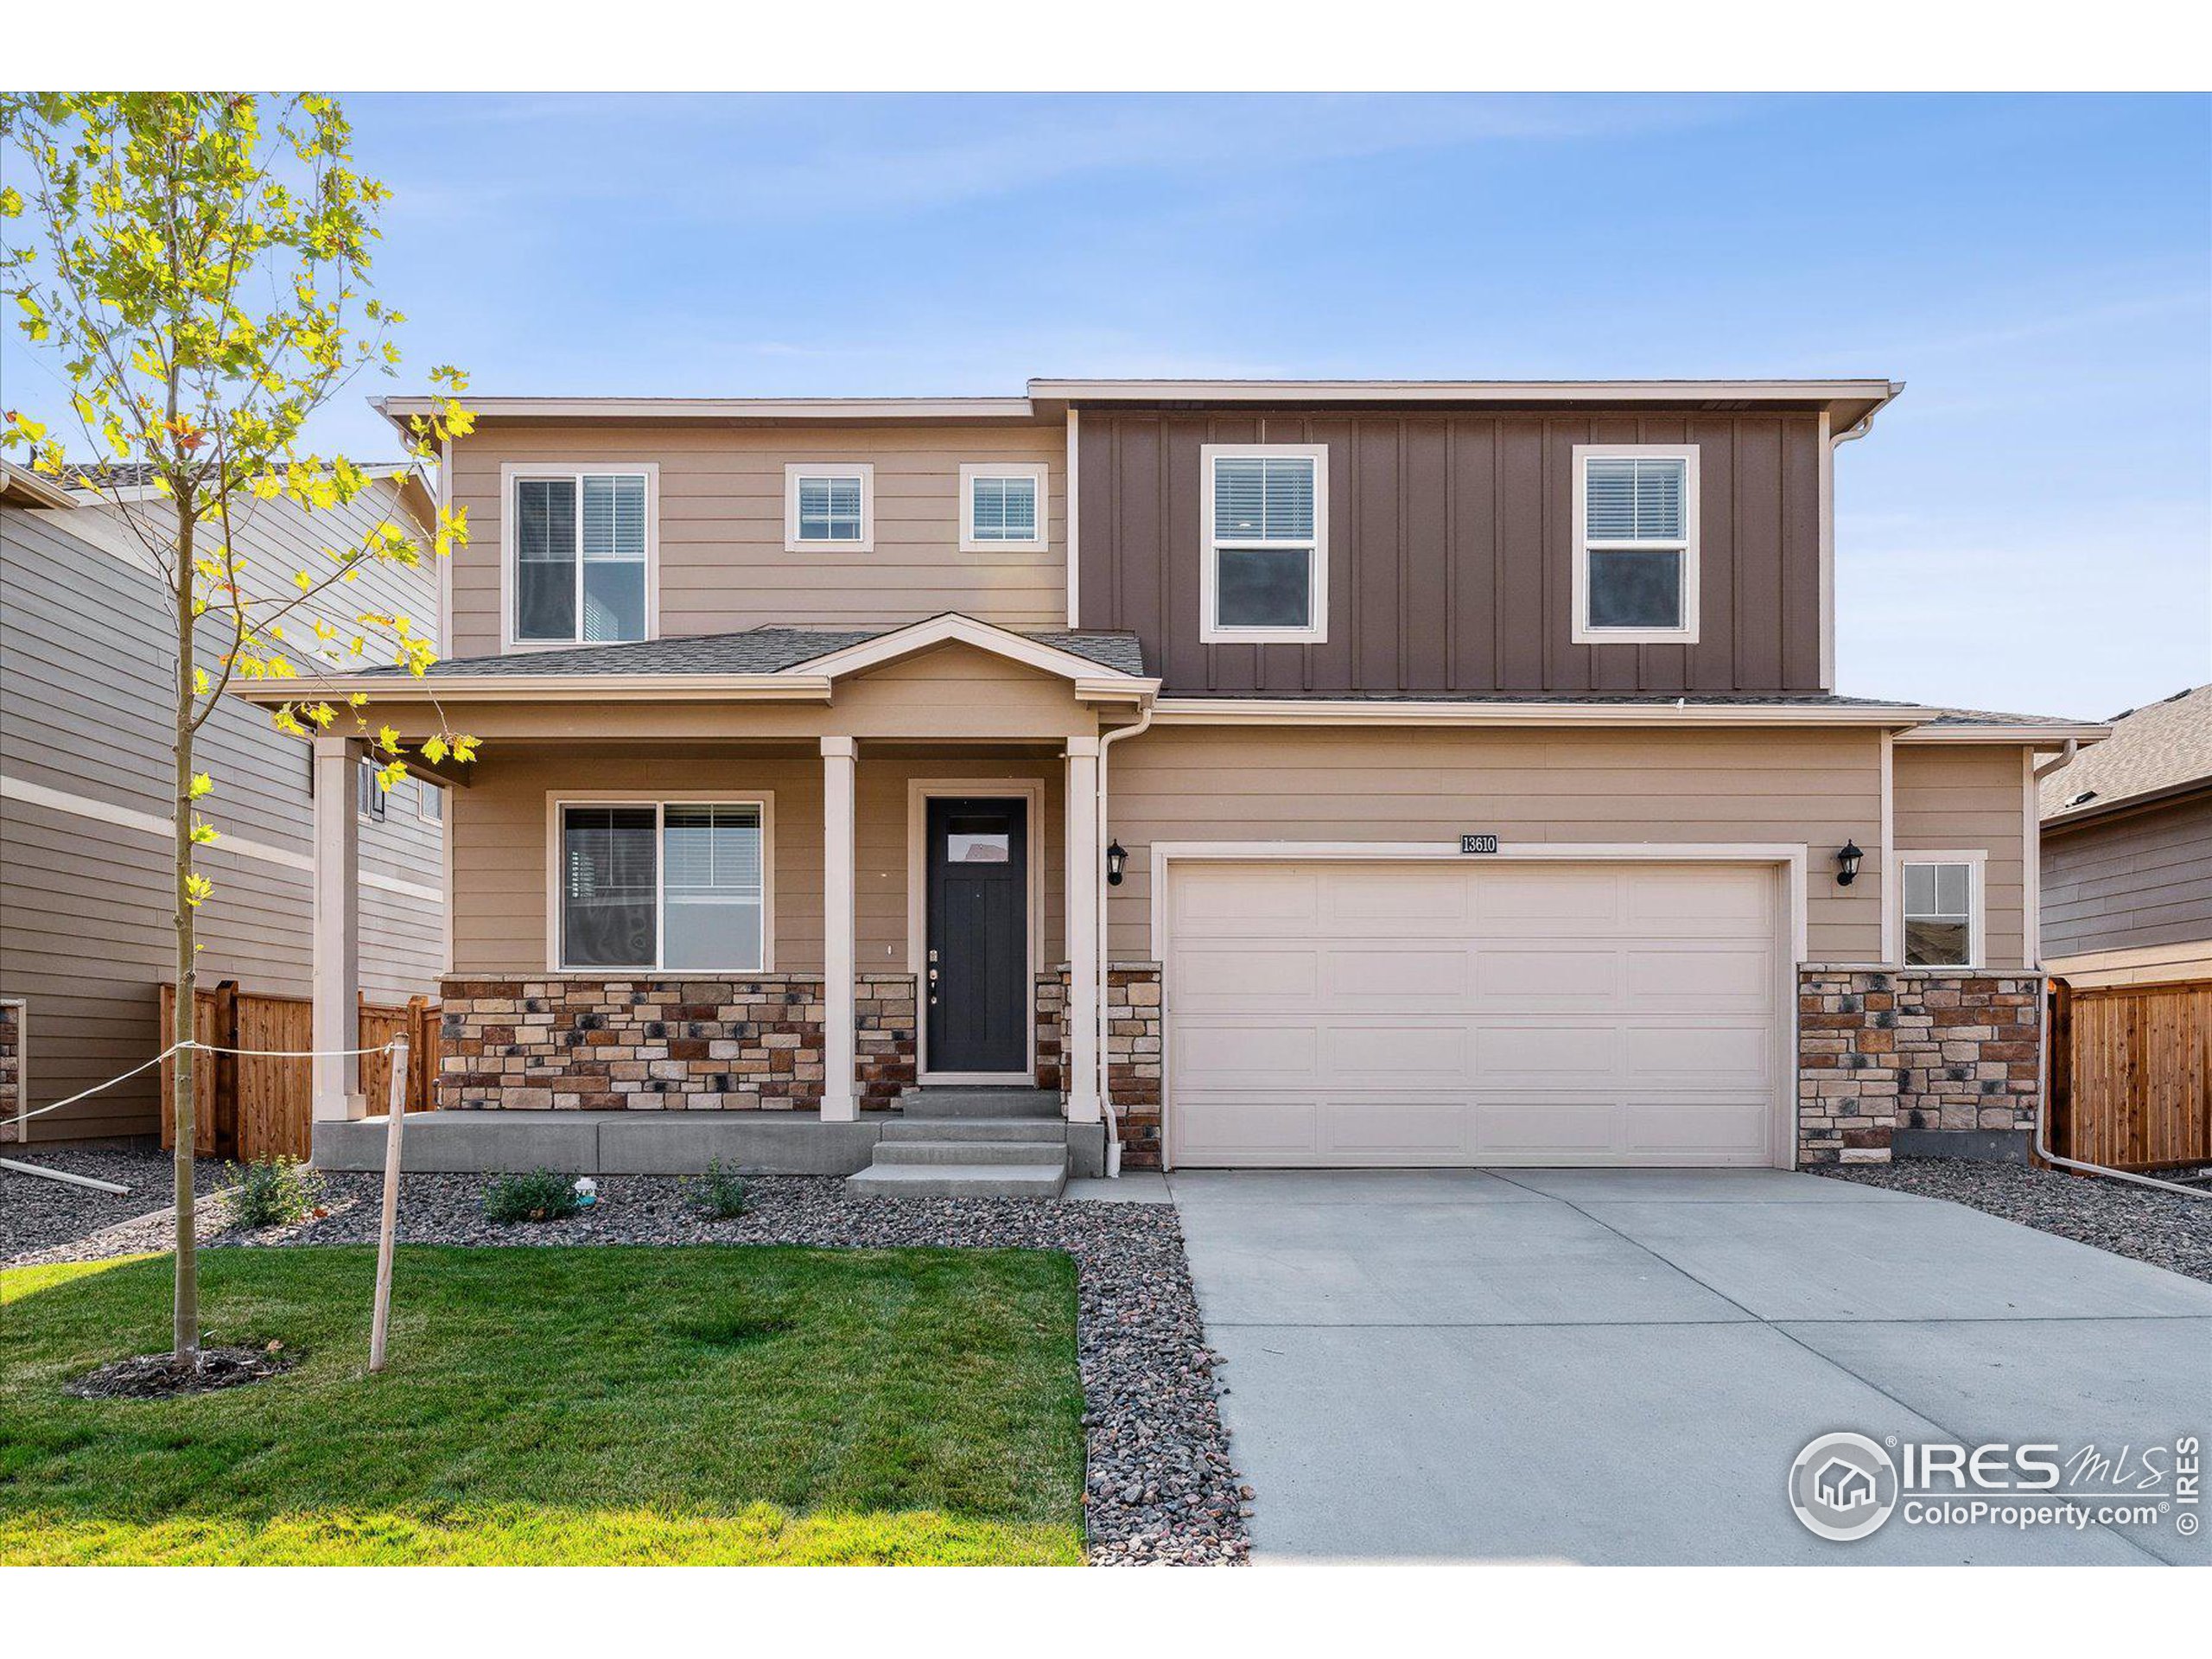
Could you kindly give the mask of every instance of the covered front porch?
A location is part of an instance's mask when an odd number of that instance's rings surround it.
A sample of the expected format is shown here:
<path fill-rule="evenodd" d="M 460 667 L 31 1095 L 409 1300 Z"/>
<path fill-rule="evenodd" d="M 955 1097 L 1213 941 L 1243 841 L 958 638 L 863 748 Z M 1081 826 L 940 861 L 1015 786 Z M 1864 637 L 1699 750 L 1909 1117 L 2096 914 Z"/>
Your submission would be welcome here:
<path fill-rule="evenodd" d="M 862 1166 L 916 1088 L 1023 1090 L 1023 1111 L 1058 1116 L 1079 1174 L 1103 1164 L 1110 1082 L 1103 1065 L 1100 770 L 1109 734 L 1139 721 L 1152 683 L 1061 648 L 958 619 L 942 619 L 808 659 L 805 671 L 743 677 L 630 673 L 445 672 L 404 683 L 376 676 L 366 729 L 391 725 L 410 748 L 443 722 L 480 741 L 473 763 L 410 764 L 449 785 L 445 878 L 449 930 L 437 1118 L 410 1122 L 410 1168 L 549 1167 L 676 1173 L 716 1160 L 758 1172 L 839 1173 Z M 356 895 L 356 779 L 370 752 L 362 735 L 317 738 L 316 1048 L 349 1049 L 365 935 Z M 378 1158 L 354 1061 L 316 1062 L 316 1160 L 340 1167 Z M 596 659 L 650 647 L 611 647 L 560 655 Z"/>

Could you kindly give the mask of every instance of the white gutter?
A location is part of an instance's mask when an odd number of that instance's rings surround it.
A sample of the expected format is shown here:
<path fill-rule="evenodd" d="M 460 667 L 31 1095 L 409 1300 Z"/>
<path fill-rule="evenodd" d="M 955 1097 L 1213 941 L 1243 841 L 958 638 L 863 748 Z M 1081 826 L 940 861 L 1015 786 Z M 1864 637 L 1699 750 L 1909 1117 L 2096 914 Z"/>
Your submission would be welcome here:
<path fill-rule="evenodd" d="M 1097 1090 L 1107 1129 L 1106 1172 L 1109 1179 L 1118 1179 L 1121 1160 L 1118 1118 L 1112 1102 L 1109 1084 L 1108 995 L 1110 957 L 1108 931 L 1108 885 L 1103 879 L 1097 883 L 1096 951 L 1096 1055 Z M 1103 860 L 1109 842 L 1109 748 L 1117 741 L 1145 732 L 1154 722 L 1154 708 L 1147 703 L 1137 721 L 1101 734 L 1096 782 L 1095 847 Z M 1164 1103 L 1165 1077 L 1163 1070 L 1162 1088 Z"/>

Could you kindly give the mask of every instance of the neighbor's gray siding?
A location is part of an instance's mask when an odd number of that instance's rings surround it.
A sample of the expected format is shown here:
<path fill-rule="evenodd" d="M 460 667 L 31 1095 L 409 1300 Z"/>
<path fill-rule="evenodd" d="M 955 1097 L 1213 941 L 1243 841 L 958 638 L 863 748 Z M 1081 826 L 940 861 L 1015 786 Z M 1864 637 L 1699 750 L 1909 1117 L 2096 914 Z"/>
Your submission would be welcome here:
<path fill-rule="evenodd" d="M 2212 941 L 2212 791 L 2189 799 L 2065 830 L 2046 825 L 2044 832 L 2042 912 L 2044 953 L 2049 958 L 2100 952 Z"/>
<path fill-rule="evenodd" d="M 1815 413 L 1168 412 L 1084 409 L 1078 427 L 1080 625 L 1136 631 L 1168 694 L 1719 692 L 1799 693 L 1821 691 L 1820 424 Z M 1570 641 L 1573 446 L 1592 442 L 1695 443 L 1700 451 L 1700 637 L 1694 645 L 1578 645 Z M 1325 443 L 1330 450 L 1329 637 L 1323 645 L 1209 645 L 1199 640 L 1202 444 L 1248 442 Z"/>
<path fill-rule="evenodd" d="M 0 508 L 0 995 L 25 997 L 34 1108 L 118 1074 L 158 1052 L 158 985 L 174 978 L 168 835 L 132 815 L 165 821 L 168 811 L 170 658 L 162 590 L 99 508 L 51 512 Z M 202 984 L 232 977 L 248 990 L 304 995 L 310 982 L 310 803 L 307 746 L 272 730 L 264 712 L 226 701 L 200 731 L 198 762 L 217 782 L 207 814 L 223 836 L 199 861 L 216 889 L 199 914 Z M 382 823 L 363 828 L 364 984 L 373 998 L 435 991 L 443 952 L 443 905 L 379 884 L 378 878 L 443 893 L 442 831 L 416 818 L 410 784 Z M 152 1072 L 30 1125 L 32 1140 L 150 1132 L 156 1125 Z M 358 604 L 398 605 L 427 620 L 435 613 L 434 573 L 379 572 L 353 586 Z M 274 561 L 345 533 L 337 526 L 308 528 L 281 508 L 264 511 L 250 536 L 256 551 Z"/>

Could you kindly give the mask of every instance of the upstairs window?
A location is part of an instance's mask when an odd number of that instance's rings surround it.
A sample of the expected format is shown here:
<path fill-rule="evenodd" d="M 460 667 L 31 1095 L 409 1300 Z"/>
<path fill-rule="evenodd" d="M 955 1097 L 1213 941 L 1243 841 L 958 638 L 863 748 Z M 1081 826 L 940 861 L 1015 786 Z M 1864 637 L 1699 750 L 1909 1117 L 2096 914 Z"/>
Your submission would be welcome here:
<path fill-rule="evenodd" d="M 1923 855 L 1901 859 L 1901 895 L 1904 965 L 1910 967 L 1964 967 L 1976 963 L 1981 952 L 1977 862 L 1946 855 Z"/>
<path fill-rule="evenodd" d="M 1698 469 L 1695 447 L 1662 445 L 1586 445 L 1575 447 L 1573 640 L 1577 643 L 1690 643 L 1698 636 Z"/>
<path fill-rule="evenodd" d="M 872 551 L 874 519 L 872 464 L 793 464 L 786 467 L 786 551 L 834 549 L 855 551 Z"/>
<path fill-rule="evenodd" d="M 652 476 L 648 471 L 592 471 L 531 468 L 515 470 L 510 480 L 510 525 L 513 555 L 511 641 L 521 645 L 573 645 L 636 641 L 647 638 Z"/>
<path fill-rule="evenodd" d="M 1223 643 L 1314 643 L 1326 634 L 1326 451 L 1324 446 L 1297 445 L 1202 446 L 1203 493 L 1202 640 Z"/>
<path fill-rule="evenodd" d="M 444 793 L 442 786 L 435 784 L 427 779 L 419 779 L 418 782 L 417 816 L 424 823 L 442 823 L 444 819 Z"/>
<path fill-rule="evenodd" d="M 1046 468 L 1041 464 L 964 464 L 961 469 L 961 551 L 1043 551 L 1046 547 L 1045 521 Z"/>

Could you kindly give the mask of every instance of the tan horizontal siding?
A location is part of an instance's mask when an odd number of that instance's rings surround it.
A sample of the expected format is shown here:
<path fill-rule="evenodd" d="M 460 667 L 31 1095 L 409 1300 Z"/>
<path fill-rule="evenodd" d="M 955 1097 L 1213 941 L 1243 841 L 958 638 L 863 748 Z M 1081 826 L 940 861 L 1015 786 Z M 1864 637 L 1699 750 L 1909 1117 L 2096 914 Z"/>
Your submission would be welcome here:
<path fill-rule="evenodd" d="M 1879 817 L 1878 741 L 1868 734 L 1368 731 L 1179 728 L 1145 734 L 1111 750 L 1109 828 L 1131 855 L 1125 884 L 1109 892 L 1109 949 L 1116 958 L 1150 958 L 1151 845 L 1171 841 L 1450 842 L 1464 832 L 1491 832 L 1524 842 L 1794 843 L 1809 846 L 1808 947 L 1814 961 L 1873 961 L 1879 951 L 1879 903 L 1867 886 L 1843 890 L 1831 880 L 1833 851 L 1849 837 L 1866 842 Z"/>
<path fill-rule="evenodd" d="M 454 446 L 453 502 L 468 512 L 471 541 L 453 564 L 451 656 L 475 656 L 500 652 L 501 466 L 513 461 L 654 462 L 658 469 L 658 543 L 660 628 L 664 635 L 712 633 L 766 625 L 884 627 L 952 610 L 1017 629 L 1065 625 L 1065 434 L 1056 427 L 955 428 L 878 427 L 734 429 L 675 426 L 518 426 L 501 423 Z M 868 462 L 874 468 L 874 550 L 785 552 L 785 465 L 808 462 Z M 1044 462 L 1048 467 L 1046 551 L 959 551 L 959 469 L 963 463 Z"/>
<path fill-rule="evenodd" d="M 69 798 L 68 808 L 10 799 L 0 807 L 0 993 L 28 1000 L 33 1104 L 46 1104 L 120 1073 L 159 1051 L 157 987 L 174 977 L 168 835 L 118 815 L 143 814 L 165 824 L 169 814 L 171 652 L 163 591 L 108 509 L 30 512 L 0 509 L 0 658 L 6 662 L 6 695 L 0 698 L 0 775 Z M 200 729 L 195 763 L 216 781 L 204 813 L 224 837 L 196 859 L 214 890 L 198 914 L 202 983 L 235 978 L 247 990 L 302 995 L 309 989 L 312 899 L 308 871 L 312 817 L 307 746 L 273 730 L 265 712 L 226 700 Z M 373 995 L 435 989 L 443 940 L 441 907 L 364 884 L 364 979 Z M 375 522 L 391 487 L 382 484 L 346 512 L 304 519 L 288 505 L 264 505 L 239 536 L 250 563 L 273 572 L 312 563 L 322 544 L 342 545 Z M 156 1121 L 152 1074 L 31 1124 L 33 1140 L 151 1132 Z M 364 868 L 442 890 L 441 831 L 408 817 L 364 828 Z M 348 607 L 434 613 L 434 573 L 375 569 L 348 587 Z M 275 849 L 289 861 L 251 855 L 247 846 Z"/>
<path fill-rule="evenodd" d="M 2047 955 L 2064 957 L 2212 941 L 2212 794 L 2069 830 L 2044 829 L 2043 935 Z"/>
<path fill-rule="evenodd" d="M 454 791 L 455 974 L 492 976 L 541 972 L 547 966 L 548 793 L 635 791 L 639 799 L 683 799 L 688 791 L 766 791 L 774 794 L 772 904 L 775 932 L 774 964 L 780 971 L 819 972 L 823 960 L 822 771 L 819 757 L 743 760 L 702 749 L 666 750 L 648 758 L 582 747 L 563 752 L 493 751 L 479 766 L 473 788 Z M 907 829 L 912 779 L 1039 779 L 1045 785 L 1041 826 L 1031 827 L 1032 858 L 1043 861 L 1045 960 L 1054 963 L 1064 948 L 1059 897 L 1064 840 L 1059 761 L 979 754 L 863 754 L 856 766 L 855 963 L 861 969 L 906 970 L 908 925 Z"/>
<path fill-rule="evenodd" d="M 1894 807 L 1897 844 L 1899 850 L 1985 850 L 1985 925 L 1988 932 L 1986 965 L 2006 969 L 2026 966 L 2023 944 L 2025 810 L 2023 751 L 2016 746 L 1947 745 L 1901 745 L 1894 750 Z"/>

